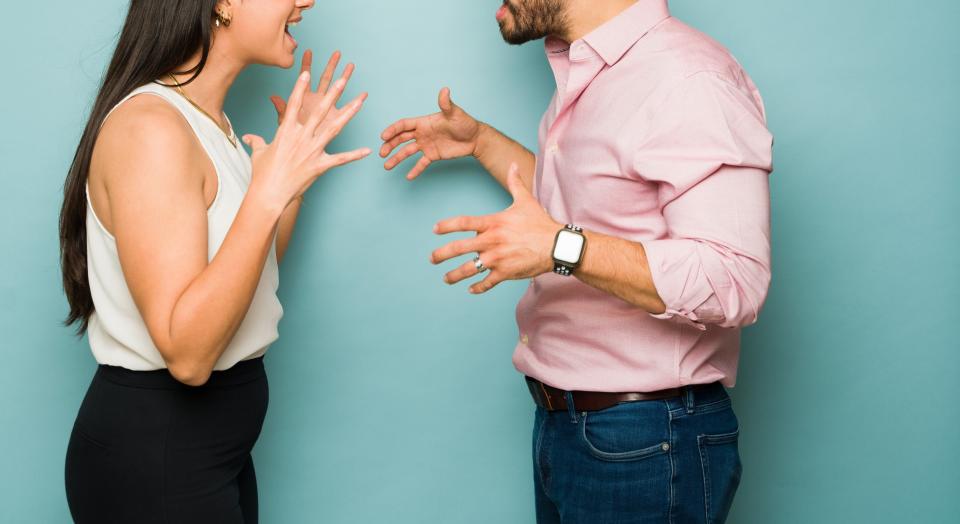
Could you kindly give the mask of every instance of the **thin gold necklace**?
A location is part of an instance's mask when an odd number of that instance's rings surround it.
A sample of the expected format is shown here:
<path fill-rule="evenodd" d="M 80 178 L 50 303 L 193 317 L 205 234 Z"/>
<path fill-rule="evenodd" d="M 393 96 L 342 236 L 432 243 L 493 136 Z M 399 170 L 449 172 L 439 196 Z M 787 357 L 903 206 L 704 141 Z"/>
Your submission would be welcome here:
<path fill-rule="evenodd" d="M 178 93 L 196 109 L 216 125 L 217 128 L 221 131 L 231 144 L 235 147 L 237 146 L 237 139 L 232 127 L 227 119 L 227 124 L 229 127 L 229 132 L 223 128 L 221 124 L 187 95 L 174 75 L 170 74 L 169 77 L 174 83 Z M 226 119 L 225 114 L 224 117 Z"/>

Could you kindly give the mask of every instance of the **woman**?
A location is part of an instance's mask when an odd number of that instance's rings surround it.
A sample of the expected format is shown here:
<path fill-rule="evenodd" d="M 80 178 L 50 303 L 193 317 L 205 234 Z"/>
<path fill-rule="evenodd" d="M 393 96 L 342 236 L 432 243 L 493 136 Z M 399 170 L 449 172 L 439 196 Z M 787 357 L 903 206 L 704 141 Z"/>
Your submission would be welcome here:
<path fill-rule="evenodd" d="M 71 309 L 67 322 L 86 332 L 99 367 L 78 414 L 67 452 L 66 485 L 70 509 L 76 522 L 170 523 L 257 522 L 256 480 L 250 452 L 258 437 L 267 405 L 267 385 L 261 357 L 276 336 L 282 309 L 277 297 L 278 261 L 287 246 L 304 192 L 325 171 L 367 156 L 367 149 L 332 155 L 323 150 L 361 108 L 365 94 L 338 109 L 336 105 L 353 67 L 331 86 L 339 55 L 332 58 L 316 92 L 310 89 L 309 53 L 304 55 L 304 69 L 288 102 L 276 100 L 282 121 L 272 144 L 250 134 L 243 139 L 253 150 L 252 161 L 235 137 L 221 106 L 234 79 L 249 63 L 292 67 L 297 44 L 287 30 L 315 0 L 132 0 L 121 36 L 67 178 L 61 218 L 61 242 L 64 285 Z"/>

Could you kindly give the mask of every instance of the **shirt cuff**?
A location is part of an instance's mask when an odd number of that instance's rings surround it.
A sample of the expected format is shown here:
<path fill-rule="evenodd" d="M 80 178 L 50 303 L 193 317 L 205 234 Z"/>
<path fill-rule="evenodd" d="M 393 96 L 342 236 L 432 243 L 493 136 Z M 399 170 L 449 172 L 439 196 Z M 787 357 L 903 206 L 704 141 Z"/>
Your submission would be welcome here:
<path fill-rule="evenodd" d="M 713 289 L 702 266 L 698 251 L 698 242 L 684 239 L 666 239 L 642 242 L 646 255 L 653 282 L 659 296 L 666 306 L 666 312 L 659 314 L 649 314 L 654 318 L 661 320 L 674 320 L 702 331 L 707 329 L 707 324 L 723 322 L 724 314 L 715 298 Z"/>

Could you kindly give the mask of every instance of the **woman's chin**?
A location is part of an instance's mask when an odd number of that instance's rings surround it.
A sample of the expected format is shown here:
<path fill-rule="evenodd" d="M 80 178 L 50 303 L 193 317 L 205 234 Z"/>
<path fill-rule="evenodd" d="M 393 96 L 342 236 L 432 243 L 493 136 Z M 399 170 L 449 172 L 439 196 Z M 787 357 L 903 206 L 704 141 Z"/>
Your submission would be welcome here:
<path fill-rule="evenodd" d="M 296 59 L 294 50 L 289 52 L 284 52 L 273 58 L 262 62 L 263 65 L 285 69 L 289 69 L 294 66 Z"/>

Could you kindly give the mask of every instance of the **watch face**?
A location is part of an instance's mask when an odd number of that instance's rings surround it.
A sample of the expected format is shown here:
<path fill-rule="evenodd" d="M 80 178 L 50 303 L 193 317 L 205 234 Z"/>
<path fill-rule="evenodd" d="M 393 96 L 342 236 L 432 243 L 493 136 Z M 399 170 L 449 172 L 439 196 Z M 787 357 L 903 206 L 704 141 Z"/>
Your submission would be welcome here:
<path fill-rule="evenodd" d="M 565 230 L 559 233 L 553 255 L 554 259 L 569 264 L 574 265 L 579 264 L 584 244 L 584 236 Z"/>

